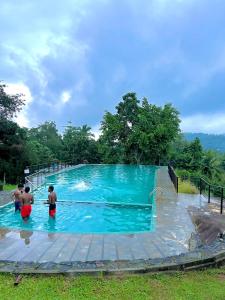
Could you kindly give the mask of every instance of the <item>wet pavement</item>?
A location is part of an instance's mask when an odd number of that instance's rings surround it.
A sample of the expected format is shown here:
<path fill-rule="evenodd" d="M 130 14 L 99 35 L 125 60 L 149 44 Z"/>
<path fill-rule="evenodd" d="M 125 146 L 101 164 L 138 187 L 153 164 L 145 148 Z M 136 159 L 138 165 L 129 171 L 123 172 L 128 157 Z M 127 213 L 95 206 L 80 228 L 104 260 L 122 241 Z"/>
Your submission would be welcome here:
<path fill-rule="evenodd" d="M 8 203 L 13 201 L 12 194 L 13 191 L 0 191 L 0 207 L 5 205 L 8 204 Z"/>

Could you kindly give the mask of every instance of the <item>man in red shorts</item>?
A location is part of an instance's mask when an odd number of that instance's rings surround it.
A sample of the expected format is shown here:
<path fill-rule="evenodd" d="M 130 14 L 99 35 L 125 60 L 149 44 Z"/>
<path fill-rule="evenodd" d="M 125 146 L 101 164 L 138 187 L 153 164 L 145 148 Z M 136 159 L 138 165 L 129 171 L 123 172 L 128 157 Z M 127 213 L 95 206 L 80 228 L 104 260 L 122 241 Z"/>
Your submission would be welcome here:
<path fill-rule="evenodd" d="M 56 206 L 57 196 L 55 192 L 54 191 L 54 186 L 50 185 L 48 189 L 49 194 L 48 196 L 49 212 L 49 216 L 53 218 L 55 217 L 56 211 Z"/>
<path fill-rule="evenodd" d="M 24 192 L 21 196 L 21 201 L 22 205 L 21 210 L 21 215 L 24 221 L 27 221 L 31 213 L 32 208 L 31 204 L 35 203 L 34 202 L 33 196 L 29 193 L 30 189 L 30 187 L 26 187 L 25 190 L 25 194 Z"/>

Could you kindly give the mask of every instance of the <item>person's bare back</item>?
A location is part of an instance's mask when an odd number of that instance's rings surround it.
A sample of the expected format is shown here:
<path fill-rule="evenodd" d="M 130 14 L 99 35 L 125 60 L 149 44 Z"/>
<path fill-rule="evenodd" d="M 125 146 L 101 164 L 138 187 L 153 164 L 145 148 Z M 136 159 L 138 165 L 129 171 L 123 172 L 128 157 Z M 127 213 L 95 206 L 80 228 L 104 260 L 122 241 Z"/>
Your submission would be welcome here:
<path fill-rule="evenodd" d="M 57 200 L 57 197 L 55 192 L 53 191 L 49 193 L 51 194 L 48 195 L 48 200 L 49 204 L 55 204 Z"/>
<path fill-rule="evenodd" d="M 24 187 L 23 184 L 19 184 L 18 187 L 12 194 L 13 199 L 15 207 L 15 212 L 19 210 L 20 212 L 22 202 L 21 201 L 21 197 L 24 191 L 23 188 Z"/>
<path fill-rule="evenodd" d="M 34 203 L 33 197 L 32 195 L 28 193 L 25 193 L 21 195 L 22 206 L 23 205 L 30 205 Z"/>
<path fill-rule="evenodd" d="M 50 185 L 48 189 L 49 194 L 48 196 L 49 212 L 49 216 L 54 218 L 56 213 L 56 206 L 57 196 L 55 192 L 54 191 L 54 186 Z"/>
<path fill-rule="evenodd" d="M 29 193 L 30 189 L 31 188 L 27 187 L 25 189 L 25 194 L 24 192 L 21 196 L 22 207 L 21 210 L 21 215 L 22 217 L 25 221 L 28 220 L 29 217 L 31 213 L 32 209 L 31 203 L 32 205 L 34 202 L 33 196 Z"/>

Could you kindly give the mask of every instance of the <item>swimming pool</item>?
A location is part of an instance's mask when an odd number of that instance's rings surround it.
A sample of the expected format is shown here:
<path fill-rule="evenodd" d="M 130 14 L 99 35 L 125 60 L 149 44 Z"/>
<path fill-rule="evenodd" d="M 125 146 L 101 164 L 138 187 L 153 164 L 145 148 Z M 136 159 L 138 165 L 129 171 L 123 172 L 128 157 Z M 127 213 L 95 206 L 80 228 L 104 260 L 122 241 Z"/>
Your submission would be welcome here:
<path fill-rule="evenodd" d="M 149 231 L 153 230 L 154 225 L 155 200 L 153 191 L 155 186 L 156 170 L 155 166 L 133 165 L 85 165 L 78 168 L 67 170 L 57 174 L 46 177 L 45 184 L 34 193 L 35 202 L 30 220 L 26 223 L 22 221 L 19 213 L 14 213 L 14 209 L 13 205 L 8 205 L 0 209 L 0 227 L 16 228 L 21 229 L 55 232 L 94 233 L 127 233 Z M 54 185 L 58 197 L 57 212 L 55 220 L 48 217 L 48 206 L 42 203 L 48 198 L 47 188 L 50 184 Z"/>

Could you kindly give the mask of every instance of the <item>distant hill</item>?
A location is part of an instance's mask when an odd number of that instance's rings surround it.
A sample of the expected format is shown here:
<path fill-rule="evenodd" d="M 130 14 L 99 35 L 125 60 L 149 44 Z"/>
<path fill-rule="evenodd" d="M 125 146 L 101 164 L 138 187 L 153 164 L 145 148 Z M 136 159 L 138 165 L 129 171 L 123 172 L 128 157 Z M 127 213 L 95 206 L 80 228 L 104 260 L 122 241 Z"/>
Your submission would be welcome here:
<path fill-rule="evenodd" d="M 183 133 L 185 139 L 189 141 L 191 141 L 195 139 L 197 137 L 199 138 L 204 149 L 211 150 L 215 150 L 221 152 L 225 152 L 225 134 L 220 134 L 218 135 L 214 134 L 196 133 Z"/>

